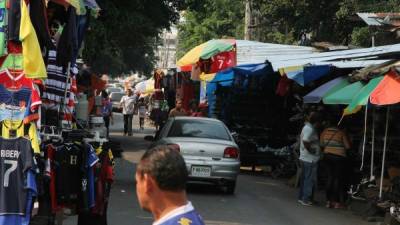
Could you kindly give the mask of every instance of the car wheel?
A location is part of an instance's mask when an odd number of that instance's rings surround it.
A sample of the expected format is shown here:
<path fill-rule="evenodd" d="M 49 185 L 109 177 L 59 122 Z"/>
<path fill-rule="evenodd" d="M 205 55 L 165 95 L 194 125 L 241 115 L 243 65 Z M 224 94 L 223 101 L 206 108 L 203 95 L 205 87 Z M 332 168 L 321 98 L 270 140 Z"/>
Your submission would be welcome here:
<path fill-rule="evenodd" d="M 234 194 L 236 186 L 236 181 L 229 181 L 226 186 L 226 194 L 227 194 L 231 195 Z"/>

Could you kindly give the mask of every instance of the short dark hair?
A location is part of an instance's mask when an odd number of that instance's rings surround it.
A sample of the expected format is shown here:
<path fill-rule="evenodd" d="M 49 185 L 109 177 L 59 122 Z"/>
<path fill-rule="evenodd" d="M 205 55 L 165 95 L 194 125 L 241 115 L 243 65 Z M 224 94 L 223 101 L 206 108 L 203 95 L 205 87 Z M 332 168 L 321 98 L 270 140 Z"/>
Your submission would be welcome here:
<path fill-rule="evenodd" d="M 319 123 L 317 122 L 322 122 L 322 115 L 318 112 L 311 112 L 309 118 L 309 122 L 312 124 Z"/>
<path fill-rule="evenodd" d="M 146 151 L 142 157 L 137 167 L 137 172 L 143 176 L 144 174 L 148 174 L 154 178 L 158 185 L 161 190 L 168 191 L 180 191 L 185 190 L 188 177 L 188 173 L 184 159 L 178 151 L 169 146 L 158 146 Z"/>

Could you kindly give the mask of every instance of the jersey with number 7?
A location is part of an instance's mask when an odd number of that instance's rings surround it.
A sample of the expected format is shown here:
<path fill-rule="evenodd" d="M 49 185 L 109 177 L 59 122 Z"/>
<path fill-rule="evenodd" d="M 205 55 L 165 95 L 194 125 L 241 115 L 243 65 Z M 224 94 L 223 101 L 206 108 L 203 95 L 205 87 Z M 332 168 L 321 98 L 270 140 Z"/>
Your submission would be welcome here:
<path fill-rule="evenodd" d="M 12 139 L 5 139 L 0 137 L 0 215 L 8 215 L 12 214 L 17 215 L 25 215 L 27 197 L 26 178 L 28 170 L 32 168 L 33 164 L 33 156 L 30 141 L 23 137 Z"/>

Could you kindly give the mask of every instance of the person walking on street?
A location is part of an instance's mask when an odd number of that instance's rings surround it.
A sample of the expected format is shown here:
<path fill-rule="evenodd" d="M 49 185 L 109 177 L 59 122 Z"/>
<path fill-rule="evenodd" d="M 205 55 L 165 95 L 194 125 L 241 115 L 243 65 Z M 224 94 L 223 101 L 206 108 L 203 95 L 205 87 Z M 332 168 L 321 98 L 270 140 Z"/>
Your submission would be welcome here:
<path fill-rule="evenodd" d="M 122 97 L 120 104 L 120 106 L 122 109 L 122 111 L 124 119 L 124 136 L 127 135 L 131 136 L 132 134 L 132 123 L 134 112 L 134 108 L 136 100 L 136 98 L 133 94 L 132 90 L 127 88 L 126 95 Z"/>
<path fill-rule="evenodd" d="M 110 121 L 113 122 L 112 105 L 108 94 L 106 91 L 102 91 L 102 114 L 107 132 L 106 136 L 109 138 L 109 131 Z"/>
<path fill-rule="evenodd" d="M 190 201 L 188 201 L 186 191 L 186 183 L 188 178 L 188 174 L 185 162 L 179 151 L 169 146 L 159 146 L 145 152 L 138 164 L 135 176 L 136 182 L 136 190 L 139 203 L 142 209 L 151 212 L 155 221 L 152 225 L 204 225 L 202 218 L 196 211 Z"/>
<path fill-rule="evenodd" d="M 323 158 L 323 162 L 326 166 L 328 174 L 328 178 L 326 190 L 326 194 L 327 200 L 326 207 L 331 208 L 342 208 L 345 206 L 343 204 L 345 200 L 345 184 L 346 162 L 347 151 L 350 149 L 351 145 L 348 136 L 345 131 L 341 129 L 336 125 L 339 120 L 332 117 L 328 122 L 328 126 L 322 131 L 320 138 L 321 145 L 323 148 L 324 157 Z"/>
<path fill-rule="evenodd" d="M 320 114 L 316 112 L 312 112 L 308 118 L 302 130 L 300 137 L 300 156 L 299 158 L 302 170 L 298 200 L 302 205 L 311 206 L 312 204 L 312 199 L 313 191 L 317 183 L 317 174 L 318 162 L 320 158 L 320 145 L 318 131 L 317 131 L 321 125 L 321 118 Z"/>
<path fill-rule="evenodd" d="M 169 114 L 169 117 L 186 116 L 188 116 L 187 112 L 183 109 L 183 105 L 182 100 L 178 100 L 177 99 L 175 108 L 172 109 Z"/>
<path fill-rule="evenodd" d="M 143 130 L 144 128 L 144 123 L 146 115 L 147 109 L 146 110 L 146 105 L 144 101 L 144 98 L 140 98 L 137 105 L 138 109 L 139 121 L 140 129 Z"/>

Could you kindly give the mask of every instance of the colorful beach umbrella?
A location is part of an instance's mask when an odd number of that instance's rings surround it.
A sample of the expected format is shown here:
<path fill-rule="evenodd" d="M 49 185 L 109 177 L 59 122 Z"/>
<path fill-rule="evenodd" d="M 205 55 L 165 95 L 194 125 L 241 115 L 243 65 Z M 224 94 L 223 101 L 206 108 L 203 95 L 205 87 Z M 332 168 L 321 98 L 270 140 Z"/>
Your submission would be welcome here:
<path fill-rule="evenodd" d="M 358 112 L 360 108 L 368 103 L 368 98 L 369 100 L 370 95 L 375 89 L 382 80 L 383 76 L 382 77 L 378 77 L 371 80 L 370 81 L 367 85 L 362 88 L 359 93 L 357 93 L 355 97 L 352 100 L 350 104 L 346 107 L 344 111 L 344 115 L 349 115 Z"/>
<path fill-rule="evenodd" d="M 342 88 L 328 95 L 323 98 L 323 103 L 326 104 L 343 104 L 347 105 L 351 103 L 353 99 L 361 90 L 365 85 L 361 82 L 360 81 L 353 83 Z"/>
<path fill-rule="evenodd" d="M 178 60 L 177 64 L 179 67 L 183 67 L 188 65 L 192 65 L 196 63 L 201 59 L 208 59 L 217 54 L 221 52 L 224 52 L 229 51 L 233 49 L 236 43 L 234 39 L 213 39 L 195 47 L 188 52 L 181 58 Z"/>
<path fill-rule="evenodd" d="M 320 86 L 305 96 L 303 98 L 303 102 L 306 103 L 319 103 L 322 99 L 324 97 L 350 84 L 347 78 L 345 77 L 338 77 Z"/>
<path fill-rule="evenodd" d="M 392 70 L 384 76 L 378 77 L 371 80 L 369 82 L 353 99 L 351 103 L 348 105 L 344 111 L 344 115 L 349 115 L 357 112 L 360 108 L 368 103 L 368 99 L 372 104 L 379 105 L 388 105 L 395 104 L 400 102 L 400 78 L 395 71 Z"/>

